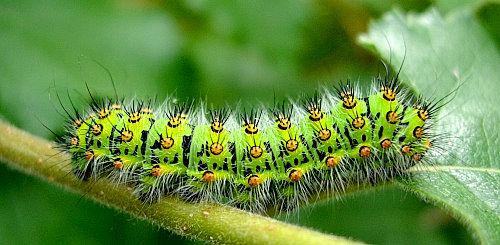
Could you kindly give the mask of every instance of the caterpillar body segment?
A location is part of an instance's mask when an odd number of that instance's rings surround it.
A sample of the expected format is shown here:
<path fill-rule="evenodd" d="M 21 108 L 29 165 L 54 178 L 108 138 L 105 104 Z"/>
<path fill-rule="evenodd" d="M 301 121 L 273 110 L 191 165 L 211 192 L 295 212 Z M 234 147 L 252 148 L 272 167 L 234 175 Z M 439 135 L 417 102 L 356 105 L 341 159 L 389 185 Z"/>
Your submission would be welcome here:
<path fill-rule="evenodd" d="M 188 190 L 183 192 L 185 197 L 190 200 L 195 199 L 218 201 L 222 201 L 227 196 L 233 195 L 228 193 L 233 191 L 232 185 L 236 177 L 235 167 L 236 161 L 235 157 L 234 136 L 228 129 L 226 123 L 229 117 L 229 113 L 219 110 L 210 112 L 210 124 L 196 126 L 193 132 L 193 141 L 191 145 L 190 160 L 187 175 L 190 180 L 187 186 Z"/>
<path fill-rule="evenodd" d="M 139 180 L 144 165 L 151 159 L 150 148 L 148 144 L 148 137 L 155 122 L 154 116 L 148 108 L 140 108 L 133 105 L 125 111 L 125 114 L 120 118 L 119 122 L 112 126 L 117 135 L 110 135 L 109 137 L 114 144 L 109 147 L 112 153 L 110 157 L 111 165 L 108 176 L 117 184 L 125 184 L 134 183 Z"/>
<path fill-rule="evenodd" d="M 180 114 L 161 119 L 156 120 L 148 138 L 147 146 L 149 146 L 150 156 L 147 162 L 143 164 L 143 170 L 141 174 L 141 186 L 139 195 L 142 200 L 152 201 L 159 200 L 164 194 L 174 192 L 178 187 L 184 183 L 187 170 L 189 166 L 189 158 L 192 135 L 192 127 L 189 125 L 188 116 L 184 114 L 183 118 Z"/>
<path fill-rule="evenodd" d="M 313 173 L 315 165 L 315 159 L 311 149 L 305 137 L 306 128 L 301 120 L 300 113 L 295 107 L 283 104 L 280 109 L 275 110 L 274 115 L 275 122 L 271 129 L 272 134 L 275 144 L 272 146 L 278 154 L 276 160 L 278 167 L 281 171 L 277 175 L 277 192 L 278 197 L 277 204 L 278 210 L 290 210 L 299 205 L 307 202 L 309 197 L 318 190 L 313 187 L 319 184 Z"/>
<path fill-rule="evenodd" d="M 236 160 L 238 163 L 238 177 L 236 183 L 236 187 L 237 191 L 234 198 L 235 205 L 245 209 L 257 211 L 264 211 L 267 206 L 276 198 L 273 191 L 270 190 L 272 183 L 276 181 L 276 174 L 282 171 L 277 168 L 275 156 L 271 146 L 275 144 L 273 140 L 268 136 L 269 128 L 267 132 L 261 122 L 262 112 L 254 111 L 241 115 L 242 127 L 235 131 L 236 153 Z"/>
<path fill-rule="evenodd" d="M 69 136 L 70 138 L 68 147 L 72 157 L 73 173 L 80 179 L 84 180 L 88 179 L 93 172 L 91 168 L 95 165 L 94 156 L 93 150 L 92 150 L 90 145 L 88 145 L 91 141 L 86 139 L 93 136 L 90 135 L 90 126 L 92 122 L 91 118 L 84 120 L 77 115 L 76 118 L 68 130 L 70 132 Z"/>
<path fill-rule="evenodd" d="M 245 178 L 240 180 L 239 184 L 249 188 L 259 186 L 262 182 L 271 181 L 275 174 L 275 173 L 280 171 L 276 164 L 276 159 L 270 146 L 275 144 L 267 133 L 264 129 L 266 127 L 259 127 L 257 118 L 252 120 L 245 120 L 243 123 L 244 126 L 237 131 L 236 134 L 240 139 L 236 140 L 237 160 L 240 164 L 239 175 Z"/>
<path fill-rule="evenodd" d="M 163 195 L 177 195 L 189 201 L 209 201 L 218 202 L 257 212 L 264 212 L 271 207 L 281 211 L 288 211 L 306 203 L 320 193 L 326 193 L 332 197 L 350 186 L 385 181 L 402 174 L 408 168 L 426 157 L 428 151 L 432 150 L 434 105 L 418 98 L 414 103 L 406 103 L 407 97 L 397 78 L 379 78 L 374 80 L 374 91 L 365 97 L 350 81 L 331 92 L 318 93 L 298 103 L 282 103 L 269 110 L 262 108 L 242 113 L 223 108 L 208 110 L 202 106 L 194 108 L 193 103 L 178 103 L 168 101 L 155 110 L 152 105 L 134 101 L 131 106 L 125 106 L 120 103 L 92 103 L 91 110 L 84 119 L 78 115 L 72 117 L 74 123 L 68 128 L 67 147 L 73 158 L 73 168 L 76 175 L 84 180 L 89 177 L 107 176 L 117 184 L 131 185 L 140 199 L 149 202 L 159 201 Z"/>

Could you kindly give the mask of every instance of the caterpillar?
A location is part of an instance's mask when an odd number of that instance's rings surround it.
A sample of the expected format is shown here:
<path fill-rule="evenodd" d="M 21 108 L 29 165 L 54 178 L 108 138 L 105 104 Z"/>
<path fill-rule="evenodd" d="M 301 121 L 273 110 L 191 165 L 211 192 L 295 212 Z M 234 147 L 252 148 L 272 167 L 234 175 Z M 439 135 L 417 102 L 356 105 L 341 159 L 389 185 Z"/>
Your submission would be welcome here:
<path fill-rule="evenodd" d="M 434 129 L 436 114 L 442 106 L 442 100 L 426 99 L 412 95 L 400 82 L 399 73 L 392 75 L 386 70 L 386 75 L 373 78 L 370 93 L 363 93 L 356 83 L 349 81 L 341 83 L 333 88 L 323 87 L 313 95 L 274 104 L 270 109 L 260 106 L 247 110 L 225 107 L 219 108 L 209 107 L 206 103 L 187 100 L 168 99 L 160 105 L 148 100 L 108 98 L 100 99 L 94 98 L 87 87 L 91 100 L 89 108 L 81 114 L 75 107 L 72 113 L 63 106 L 68 122 L 66 129 L 67 134 L 62 137 L 62 147 L 72 155 L 73 174 L 83 181 L 93 178 L 106 177 L 118 185 L 131 185 L 137 197 L 145 202 L 156 202 L 166 195 L 176 195 L 188 201 L 211 201 L 233 206 L 254 212 L 263 213 L 270 208 L 280 211 L 291 211 L 323 193 L 333 196 L 354 185 L 380 183 L 405 174 L 405 170 L 417 164 L 426 164 L 432 161 L 432 155 L 439 151 L 440 135 Z"/>

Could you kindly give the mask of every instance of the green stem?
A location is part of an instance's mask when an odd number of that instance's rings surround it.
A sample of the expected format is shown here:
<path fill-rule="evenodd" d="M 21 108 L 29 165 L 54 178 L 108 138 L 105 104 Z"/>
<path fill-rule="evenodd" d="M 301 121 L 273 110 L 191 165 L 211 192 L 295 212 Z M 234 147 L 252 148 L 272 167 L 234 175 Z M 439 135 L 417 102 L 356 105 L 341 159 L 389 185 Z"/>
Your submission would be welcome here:
<path fill-rule="evenodd" d="M 147 207 L 133 195 L 131 189 L 124 186 L 115 186 L 103 177 L 95 182 L 83 182 L 68 174 L 71 170 L 70 164 L 71 158 L 68 154 L 62 152 L 52 143 L 23 131 L 0 120 L 0 160 L 17 169 L 37 176 L 70 189 L 106 205 L 128 213 L 138 218 L 153 222 L 180 235 L 213 243 L 238 244 L 359 244 L 345 238 L 326 234 L 278 221 L 274 219 L 254 214 L 230 207 L 213 203 L 198 204 L 185 202 L 175 197 L 167 196 L 161 202 Z"/>

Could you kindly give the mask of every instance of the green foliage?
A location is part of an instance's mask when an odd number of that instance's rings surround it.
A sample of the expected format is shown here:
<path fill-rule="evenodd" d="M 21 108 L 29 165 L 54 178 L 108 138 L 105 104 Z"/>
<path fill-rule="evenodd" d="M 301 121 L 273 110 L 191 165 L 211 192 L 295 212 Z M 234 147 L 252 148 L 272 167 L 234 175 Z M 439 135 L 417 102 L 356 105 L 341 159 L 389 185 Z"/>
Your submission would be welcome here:
<path fill-rule="evenodd" d="M 500 117 L 498 110 L 500 101 L 495 88 L 499 87 L 500 69 L 500 55 L 492 39 L 474 17 L 471 11 L 467 9 L 453 12 L 443 19 L 437 11 L 432 9 L 421 15 L 405 15 L 399 12 L 389 13 L 371 26 L 370 32 L 360 38 L 361 42 L 388 59 L 391 54 L 387 42 L 393 47 L 394 63 L 399 64 L 405 54 L 400 47 L 408 46 L 407 59 L 402 77 L 411 83 L 417 91 L 426 94 L 432 94 L 440 99 L 454 87 L 460 86 L 454 99 L 443 109 L 440 124 L 443 131 L 451 133 L 451 142 L 443 146 L 445 151 L 452 151 L 452 157 L 440 159 L 438 165 L 416 170 L 414 177 L 400 181 L 403 186 L 438 204 L 442 205 L 474 230 L 482 243 L 496 244 L 500 239 L 500 164 L 498 148 L 494 143 L 500 136 L 498 121 Z"/>
<path fill-rule="evenodd" d="M 62 132 L 63 117 L 58 115 L 59 106 L 54 96 L 54 86 L 64 98 L 67 90 L 73 95 L 76 108 L 83 108 L 87 98 L 83 81 L 88 81 L 91 90 L 102 96 L 113 96 L 113 91 L 105 71 L 92 60 L 96 60 L 110 70 L 121 94 L 129 96 L 157 95 L 161 99 L 175 92 L 181 97 L 210 98 L 210 102 L 218 104 L 260 100 L 272 104 L 274 94 L 280 99 L 287 95 L 296 96 L 302 92 L 311 92 L 319 82 L 329 84 L 348 77 L 365 81 L 377 71 L 378 61 L 354 44 L 355 37 L 365 30 L 367 20 L 389 10 L 390 2 L 374 7 L 368 0 L 349 3 L 270 1 L 187 1 L 183 3 L 164 3 L 124 1 L 85 1 L 73 2 L 55 0 L 51 1 L 1 1 L 0 6 L 0 116 L 27 131 L 49 138 L 51 133 L 44 129 L 40 121 L 57 132 Z M 401 11 L 391 12 L 370 26 L 370 30 L 361 40 L 362 44 L 388 60 L 392 53 L 392 66 L 400 65 L 406 49 L 407 54 L 402 73 L 403 80 L 419 93 L 440 97 L 464 81 L 455 99 L 444 108 L 441 127 L 452 134 L 452 146 L 446 149 L 457 153 L 454 157 L 441 159 L 434 169 L 415 170 L 415 177 L 400 181 L 401 185 L 451 212 L 476 234 L 483 243 L 499 243 L 499 152 L 496 146 L 498 140 L 499 100 L 495 93 L 499 88 L 499 39 L 496 17 L 500 12 L 498 5 L 491 4 L 479 9 L 471 8 L 483 6 L 481 2 L 457 6 L 440 0 L 438 5 L 445 15 L 431 9 L 423 14 L 406 14 Z M 44 243 L 65 242 L 75 244 L 118 242 L 143 243 L 179 239 L 169 233 L 97 205 L 78 195 L 68 193 L 45 183 L 10 170 L 0 165 L 0 243 Z M 470 239 L 456 223 L 436 208 L 422 203 L 413 196 L 390 187 L 346 197 L 340 202 L 329 201 L 301 210 L 299 216 L 287 217 L 290 222 L 372 243 L 469 243 Z M 427 7 L 413 3 L 402 8 L 423 10 Z"/>

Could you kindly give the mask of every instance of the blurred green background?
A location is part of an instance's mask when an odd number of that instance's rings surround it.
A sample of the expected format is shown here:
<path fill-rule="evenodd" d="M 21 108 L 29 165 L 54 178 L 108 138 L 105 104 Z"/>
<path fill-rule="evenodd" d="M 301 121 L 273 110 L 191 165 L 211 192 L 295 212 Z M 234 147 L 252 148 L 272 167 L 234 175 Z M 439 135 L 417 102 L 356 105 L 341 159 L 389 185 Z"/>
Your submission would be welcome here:
<path fill-rule="evenodd" d="M 274 98 L 281 99 L 311 93 L 320 85 L 331 85 L 348 78 L 366 83 L 381 70 L 380 60 L 356 44 L 356 37 L 367 29 L 369 21 L 396 7 L 409 11 L 422 11 L 434 4 L 428 1 L 372 1 L 366 0 L 344 1 L 270 1 L 252 0 L 214 1 L 192 0 L 179 2 L 154 0 L 74 1 L 57 0 L 41 1 L 0 0 L 0 118 L 39 136 L 55 139 L 42 124 L 59 133 L 63 132 L 64 116 L 54 94 L 71 94 L 77 108 L 83 108 L 88 99 L 84 81 L 98 97 L 113 96 L 113 88 L 106 72 L 95 60 L 111 71 L 120 96 L 145 98 L 156 96 L 160 101 L 172 94 L 182 98 L 203 98 L 216 105 L 241 103 L 244 107 L 260 102 L 271 104 Z M 138 220 L 32 177 L 20 173 L 0 164 L 0 244 L 47 244 L 60 243 L 83 244 L 108 243 L 193 243 L 146 222 Z M 301 209 L 299 215 L 293 215 L 288 221 L 319 230 L 375 244 L 468 244 L 474 241 L 462 225 L 440 210 L 395 187 L 387 187 L 348 196 L 339 201 L 329 201 Z M 500 36 L 497 19 L 500 7 L 492 4 L 484 7 L 476 13 L 484 25 L 498 41 Z M 444 14 L 454 4 L 441 1 L 438 7 Z"/>

